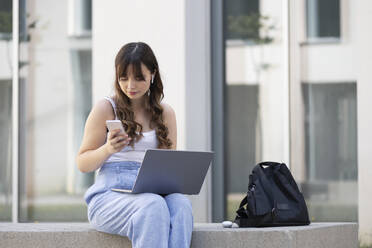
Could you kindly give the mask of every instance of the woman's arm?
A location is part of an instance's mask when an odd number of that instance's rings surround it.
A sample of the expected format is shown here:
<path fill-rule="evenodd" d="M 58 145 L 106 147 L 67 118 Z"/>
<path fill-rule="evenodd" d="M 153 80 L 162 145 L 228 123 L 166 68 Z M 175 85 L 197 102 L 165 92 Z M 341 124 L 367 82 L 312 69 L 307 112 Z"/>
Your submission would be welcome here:
<path fill-rule="evenodd" d="M 78 153 L 76 157 L 76 163 L 80 172 L 89 172 L 94 171 L 99 168 L 106 159 L 112 154 L 122 149 L 127 144 L 127 140 L 125 136 L 117 131 L 113 133 L 109 132 L 107 142 L 105 142 L 107 133 L 106 128 L 106 120 L 114 119 L 114 113 L 111 104 L 107 100 L 103 99 L 94 106 L 89 115 L 86 122 L 83 139 Z"/>
<path fill-rule="evenodd" d="M 176 116 L 175 112 L 172 107 L 168 104 L 164 103 L 162 103 L 163 111 L 163 115 L 165 124 L 168 129 L 169 132 L 168 137 L 171 141 L 172 143 L 172 147 L 169 149 L 176 150 L 177 148 L 177 131 Z"/>

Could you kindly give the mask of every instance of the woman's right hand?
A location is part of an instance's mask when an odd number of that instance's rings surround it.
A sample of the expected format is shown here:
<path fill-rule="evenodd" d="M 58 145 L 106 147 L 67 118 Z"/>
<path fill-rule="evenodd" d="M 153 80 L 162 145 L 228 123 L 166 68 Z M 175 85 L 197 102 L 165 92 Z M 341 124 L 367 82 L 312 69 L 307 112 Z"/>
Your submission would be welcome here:
<path fill-rule="evenodd" d="M 131 139 L 128 135 L 124 133 L 120 133 L 120 129 L 115 129 L 115 130 L 108 132 L 108 136 L 106 144 L 105 144 L 107 152 L 111 155 L 114 153 L 121 151 L 122 149 L 128 145 L 131 140 Z"/>

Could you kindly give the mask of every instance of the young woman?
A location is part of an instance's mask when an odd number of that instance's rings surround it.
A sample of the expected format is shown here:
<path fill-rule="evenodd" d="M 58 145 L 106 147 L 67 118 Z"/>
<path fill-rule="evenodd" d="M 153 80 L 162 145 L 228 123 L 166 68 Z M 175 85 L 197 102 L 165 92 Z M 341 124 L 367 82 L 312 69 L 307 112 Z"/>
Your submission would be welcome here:
<path fill-rule="evenodd" d="M 99 170 L 95 183 L 88 189 L 84 196 L 86 202 L 88 206 L 88 218 L 92 226 L 99 231 L 126 236 L 132 241 L 133 247 L 175 247 L 179 248 L 190 247 L 193 224 L 192 207 L 187 197 L 181 194 L 171 194 L 164 196 L 150 193 L 136 194 L 128 194 L 111 191 L 111 188 L 132 188 L 146 149 L 152 148 L 171 149 L 176 149 L 177 139 L 175 112 L 170 106 L 162 102 L 163 96 L 163 87 L 157 61 L 150 47 L 143 42 L 125 44 L 118 53 L 115 59 L 115 95 L 101 100 L 93 107 L 87 119 L 82 143 L 76 159 L 79 170 L 83 172 L 89 172 Z M 118 119 L 122 122 L 127 135 L 122 134 L 117 130 L 108 133 L 105 122 L 113 119 Z"/>

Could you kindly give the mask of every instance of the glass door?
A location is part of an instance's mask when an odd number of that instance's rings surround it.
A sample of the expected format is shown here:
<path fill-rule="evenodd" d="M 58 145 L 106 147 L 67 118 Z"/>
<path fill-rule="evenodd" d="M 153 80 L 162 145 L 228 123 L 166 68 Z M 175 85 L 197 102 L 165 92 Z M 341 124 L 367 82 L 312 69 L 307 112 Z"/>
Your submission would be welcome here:
<path fill-rule="evenodd" d="M 287 113 L 288 109 L 287 100 L 288 96 L 286 91 L 288 83 L 285 79 L 285 64 L 286 50 L 283 41 L 283 30 L 282 1 L 238 0 L 224 1 L 224 31 L 225 77 L 224 93 L 225 101 L 225 149 L 224 178 L 226 209 L 225 216 L 230 220 L 234 218 L 240 202 L 246 193 L 248 186 L 248 177 L 254 165 L 262 161 L 275 161 L 286 162 L 287 156 L 286 140 L 288 136 L 287 121 Z"/>
<path fill-rule="evenodd" d="M 94 173 L 83 174 L 76 168 L 75 159 L 82 138 L 85 120 L 91 107 L 91 80 L 92 76 L 91 35 L 91 1 L 85 0 L 72 1 L 68 0 L 58 1 L 35 0 L 31 1 L 21 0 L 20 7 L 20 117 L 20 222 L 49 221 L 86 221 L 86 205 L 83 198 L 83 194 L 94 178 Z"/>
<path fill-rule="evenodd" d="M 292 1 L 291 16 L 291 30 L 293 35 L 291 46 L 292 55 L 291 74 L 291 152 L 292 170 L 303 191 L 312 221 L 358 221 L 358 179 L 357 142 L 357 75 L 356 66 L 358 57 L 354 55 L 357 39 L 355 28 L 348 27 L 356 27 L 356 4 L 352 1 L 330 0 L 303 0 Z"/>
<path fill-rule="evenodd" d="M 11 221 L 12 212 L 12 134 L 12 66 L 13 60 L 12 56 L 13 52 L 12 39 L 12 0 L 2 0 L 0 3 L 0 77 L 0 162 L 0 221 Z"/>

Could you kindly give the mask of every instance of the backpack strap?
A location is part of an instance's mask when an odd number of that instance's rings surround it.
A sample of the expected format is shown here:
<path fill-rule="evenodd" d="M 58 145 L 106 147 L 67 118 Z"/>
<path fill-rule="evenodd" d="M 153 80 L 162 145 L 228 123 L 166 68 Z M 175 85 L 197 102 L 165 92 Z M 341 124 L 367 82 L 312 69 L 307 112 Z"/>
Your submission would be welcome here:
<path fill-rule="evenodd" d="M 240 218 L 247 218 L 247 213 L 245 208 L 244 207 L 247 203 L 247 196 L 245 196 L 243 200 L 242 200 L 238 209 L 236 212 Z"/>
<path fill-rule="evenodd" d="M 263 188 L 266 193 L 268 194 L 272 209 L 273 212 L 276 208 L 276 204 L 274 196 L 271 189 L 271 185 L 264 171 L 263 166 L 264 165 L 272 167 L 275 166 L 280 165 L 279 163 L 271 162 L 264 162 L 260 163 L 254 167 L 253 172 L 257 174 Z"/>

